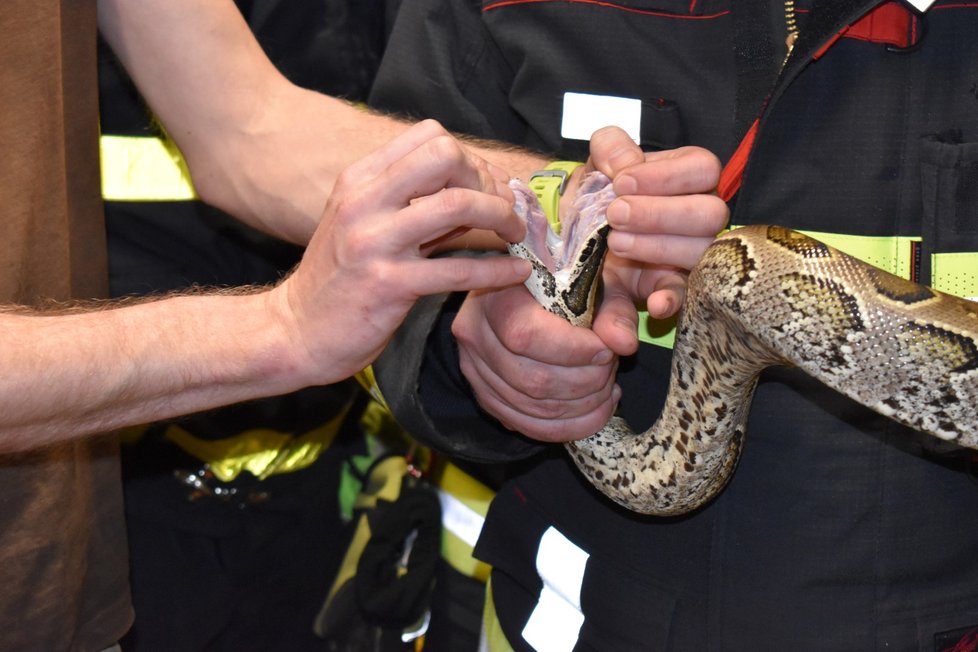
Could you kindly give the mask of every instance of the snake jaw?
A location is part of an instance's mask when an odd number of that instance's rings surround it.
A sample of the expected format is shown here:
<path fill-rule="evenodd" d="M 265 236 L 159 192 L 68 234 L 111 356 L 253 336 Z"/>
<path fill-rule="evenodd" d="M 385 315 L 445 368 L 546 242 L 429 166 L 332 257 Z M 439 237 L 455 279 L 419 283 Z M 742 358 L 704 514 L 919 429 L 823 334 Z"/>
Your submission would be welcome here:
<path fill-rule="evenodd" d="M 511 180 L 510 185 L 516 198 L 514 210 L 526 223 L 527 234 L 523 241 L 509 246 L 509 252 L 532 263 L 534 271 L 525 283 L 530 292 L 545 308 L 563 317 L 575 325 L 590 327 L 601 269 L 607 249 L 607 236 L 609 229 L 605 215 L 608 205 L 616 197 L 609 178 L 599 172 L 591 172 L 583 179 L 577 195 L 568 214 L 560 216 L 560 234 L 552 229 L 536 196 L 525 183 L 518 179 Z"/>

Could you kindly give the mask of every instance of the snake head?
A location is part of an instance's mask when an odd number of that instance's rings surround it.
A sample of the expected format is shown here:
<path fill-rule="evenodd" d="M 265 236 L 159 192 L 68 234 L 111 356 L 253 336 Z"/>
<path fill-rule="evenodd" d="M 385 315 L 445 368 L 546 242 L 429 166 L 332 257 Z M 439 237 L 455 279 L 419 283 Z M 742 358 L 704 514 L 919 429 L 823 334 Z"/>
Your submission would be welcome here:
<path fill-rule="evenodd" d="M 525 183 L 518 179 L 511 180 L 510 185 L 516 198 L 514 210 L 526 223 L 528 233 L 521 243 L 510 245 L 509 249 L 512 254 L 530 261 L 534 269 L 526 284 L 531 293 L 544 307 L 576 325 L 590 326 L 601 267 L 607 251 L 607 236 L 609 229 L 606 216 L 607 207 L 615 197 L 610 179 L 599 171 L 585 175 L 568 214 L 561 215 L 559 234 L 552 229 L 535 194 Z"/>

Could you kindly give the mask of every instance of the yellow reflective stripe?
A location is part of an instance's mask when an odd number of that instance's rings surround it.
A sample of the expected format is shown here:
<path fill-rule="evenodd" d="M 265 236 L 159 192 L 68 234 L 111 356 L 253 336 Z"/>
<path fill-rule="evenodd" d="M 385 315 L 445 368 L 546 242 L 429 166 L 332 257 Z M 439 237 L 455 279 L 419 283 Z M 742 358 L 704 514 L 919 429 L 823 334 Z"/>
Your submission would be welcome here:
<path fill-rule="evenodd" d="M 914 244 L 921 241 L 921 237 L 887 236 L 862 236 L 847 234 L 799 230 L 804 233 L 833 247 L 882 269 L 906 278 L 911 278 L 914 261 Z M 676 317 L 665 320 L 652 320 L 646 311 L 640 311 L 638 335 L 641 342 L 672 349 L 675 337 Z M 738 227 L 731 225 L 730 231 Z"/>
<path fill-rule="evenodd" d="M 495 495 L 494 491 L 450 462 L 445 462 L 432 479 L 433 483 L 453 496 L 468 507 L 484 517 L 488 510 L 488 506 Z"/>
<path fill-rule="evenodd" d="M 940 253 L 932 255 L 932 287 L 940 291 L 974 301 L 978 301 L 978 252 L 957 252 L 955 253 Z"/>
<path fill-rule="evenodd" d="M 472 556 L 473 548 L 448 529 L 442 529 L 441 555 L 444 560 L 458 572 L 480 582 L 487 582 L 491 571 L 490 566 Z"/>
<path fill-rule="evenodd" d="M 100 141 L 102 196 L 106 201 L 188 201 L 198 199 L 185 160 L 173 142 L 167 138 L 102 135 Z"/>
<path fill-rule="evenodd" d="M 408 462 L 403 456 L 393 455 L 382 460 L 372 467 L 366 483 L 354 504 L 354 509 L 371 509 L 375 508 L 379 500 L 394 503 L 400 495 L 403 477 L 408 473 Z"/>
<path fill-rule="evenodd" d="M 473 557 L 474 544 L 482 525 L 490 503 L 495 494 L 491 489 L 463 471 L 453 464 L 446 462 L 432 475 L 431 482 L 439 488 L 442 507 L 442 537 L 441 556 L 458 572 L 480 581 L 487 581 L 491 569 L 489 565 Z"/>
<path fill-rule="evenodd" d="M 513 652 L 513 648 L 509 643 L 503 631 L 497 615 L 492 594 L 491 582 L 487 582 L 480 638 L 479 650 L 489 652 Z"/>
<path fill-rule="evenodd" d="M 372 366 L 369 366 L 354 375 L 355 379 L 374 400 L 386 409 L 389 409 L 387 403 L 382 394 L 376 381 Z"/>
<path fill-rule="evenodd" d="M 921 237 L 887 236 L 863 236 L 811 231 L 799 231 L 841 251 L 879 268 L 907 279 L 912 277 L 914 261 L 914 244 L 921 241 Z"/>
<path fill-rule="evenodd" d="M 401 456 L 391 456 L 377 463 L 371 470 L 367 481 L 356 501 L 355 508 L 369 511 L 375 508 L 380 499 L 393 504 L 399 497 L 403 479 L 408 469 L 407 461 Z M 323 617 L 336 594 L 347 582 L 355 577 L 363 551 L 372 535 L 367 514 L 361 514 L 339 570 L 317 620 Z"/>
<path fill-rule="evenodd" d="M 218 479 L 224 482 L 232 481 L 243 471 L 248 471 L 257 478 L 264 479 L 272 475 L 291 472 L 306 468 L 313 464 L 330 445 L 339 431 L 349 409 L 348 404 L 342 412 L 325 424 L 300 436 L 268 429 L 249 430 L 225 439 L 212 441 L 197 438 L 186 430 L 176 425 L 169 425 L 164 434 L 164 438 L 172 442 L 189 454 L 207 464 Z"/>

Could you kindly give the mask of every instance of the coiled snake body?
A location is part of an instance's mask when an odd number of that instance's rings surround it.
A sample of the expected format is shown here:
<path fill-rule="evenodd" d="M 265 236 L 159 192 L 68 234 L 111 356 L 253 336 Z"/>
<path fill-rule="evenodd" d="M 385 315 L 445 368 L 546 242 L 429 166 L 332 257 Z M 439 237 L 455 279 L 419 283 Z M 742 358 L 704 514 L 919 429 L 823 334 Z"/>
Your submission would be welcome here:
<path fill-rule="evenodd" d="M 978 448 L 978 303 L 944 294 L 880 270 L 795 231 L 776 226 L 750 226 L 719 236 L 690 274 L 673 353 L 671 384 L 662 414 L 647 432 L 635 435 L 624 420 L 614 416 L 598 434 L 566 445 L 575 464 L 596 488 L 624 507 L 644 514 L 673 515 L 694 510 L 715 496 L 732 476 L 744 438 L 751 399 L 761 370 L 772 365 L 796 366 L 837 391 L 898 422 L 965 447 Z M 516 181 L 517 211 L 528 219 L 528 238 L 509 249 L 534 264 L 535 271 L 526 285 L 542 305 L 578 324 L 587 325 L 594 307 L 594 286 L 600 274 L 607 230 L 603 212 L 614 196 L 607 178 L 593 172 L 581 186 L 572 220 L 574 231 L 542 242 L 539 223 L 542 213 L 532 192 Z"/>

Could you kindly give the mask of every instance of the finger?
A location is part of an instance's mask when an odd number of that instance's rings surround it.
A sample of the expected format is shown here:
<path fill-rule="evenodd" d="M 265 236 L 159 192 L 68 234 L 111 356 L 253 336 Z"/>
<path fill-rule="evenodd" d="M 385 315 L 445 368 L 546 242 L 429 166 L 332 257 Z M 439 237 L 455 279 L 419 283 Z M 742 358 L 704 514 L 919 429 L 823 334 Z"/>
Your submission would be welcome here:
<path fill-rule="evenodd" d="M 645 155 L 637 144 L 621 128 L 612 126 L 600 129 L 591 136 L 589 166 L 602 172 L 610 178 L 614 178 L 618 173 L 629 167 L 645 162 Z"/>
<path fill-rule="evenodd" d="M 464 228 L 492 231 L 507 242 L 519 242 L 525 237 L 526 225 L 514 212 L 511 203 L 497 196 L 462 188 L 450 188 L 422 198 L 401 210 L 396 217 L 397 223 L 390 228 L 397 230 L 397 236 L 392 242 L 403 248 L 415 246 L 435 240 Z"/>
<path fill-rule="evenodd" d="M 429 139 L 402 157 L 394 161 L 372 181 L 376 198 L 383 202 L 391 202 L 395 205 L 405 203 L 417 198 L 433 194 L 445 188 L 467 188 L 493 194 L 512 201 L 512 193 L 507 184 L 497 179 L 490 170 L 486 162 L 474 154 L 449 134 Z"/>
<path fill-rule="evenodd" d="M 510 204 L 501 198 L 465 189 L 449 189 L 395 210 L 390 207 L 376 207 L 376 201 L 369 199 L 369 188 L 364 194 L 350 195 L 331 199 L 326 211 L 334 215 L 332 233 L 334 239 L 342 237 L 344 254 L 351 258 L 363 259 L 380 256 L 399 258 L 427 255 L 433 250 L 433 243 L 473 230 L 484 234 L 471 240 L 476 245 L 495 244 L 485 232 L 495 232 L 503 241 L 521 241 L 525 234 L 525 223 L 514 213 Z"/>
<path fill-rule="evenodd" d="M 492 289 L 512 286 L 520 284 L 528 277 L 532 269 L 529 263 L 513 256 L 502 255 L 477 257 L 458 256 L 433 259 L 422 259 L 405 263 L 398 267 L 400 278 L 397 282 L 398 286 L 406 288 L 415 296 L 423 296 L 451 292 Z"/>
<path fill-rule="evenodd" d="M 684 269 L 690 269 L 695 265 L 714 238 L 710 237 L 701 238 L 663 234 L 657 235 L 639 235 L 611 230 L 608 237 L 609 250 L 616 255 L 646 264 L 673 266 Z"/>
<path fill-rule="evenodd" d="M 672 316 L 678 312 L 685 298 L 688 276 L 685 272 L 662 270 L 656 273 L 647 273 L 640 283 L 640 291 L 645 292 L 647 296 L 646 304 L 649 315 L 655 319 L 664 319 Z"/>
<path fill-rule="evenodd" d="M 639 234 L 669 234 L 712 238 L 723 229 L 729 219 L 729 207 L 718 196 L 704 194 L 671 196 L 628 196 L 615 199 L 608 207 L 606 214 L 611 227 L 620 232 L 629 232 Z"/>
<path fill-rule="evenodd" d="M 632 355 L 638 349 L 638 316 L 634 300 L 626 288 L 613 283 L 608 279 L 605 284 L 602 300 L 596 312 L 592 329 L 610 349 L 620 356 Z"/>
<path fill-rule="evenodd" d="M 350 165 L 344 172 L 350 172 L 349 176 L 361 182 L 375 177 L 397 160 L 401 159 L 424 143 L 434 138 L 448 135 L 447 131 L 435 120 L 424 120 L 415 124 L 377 149 L 369 155 Z"/>
<path fill-rule="evenodd" d="M 473 357 L 485 361 L 496 376 L 507 379 L 508 384 L 536 398 L 574 398 L 586 395 L 604 383 L 615 361 L 613 355 L 591 331 L 571 326 L 558 317 L 542 310 L 523 288 L 518 287 L 493 292 L 470 293 L 451 326 L 460 350 L 472 351 Z M 561 337 L 554 338 L 550 326 L 564 327 L 556 332 L 570 337 L 569 348 L 574 356 L 576 336 L 585 335 L 584 341 L 597 348 L 585 349 L 579 364 L 567 365 L 568 358 L 559 354 Z M 558 341 L 557 352 L 553 359 L 541 359 L 540 348 L 552 348 L 552 341 Z M 541 342 L 539 348 L 533 342 Z"/>
<path fill-rule="evenodd" d="M 569 367 L 609 364 L 614 355 L 592 330 L 573 326 L 560 317 L 543 309 L 524 288 L 514 288 L 503 292 L 495 293 L 485 299 L 492 300 L 484 318 L 510 353 L 529 358 L 545 364 Z"/>
<path fill-rule="evenodd" d="M 587 387 L 585 391 L 570 391 L 575 385 L 559 382 L 560 376 L 567 371 L 558 369 L 558 375 L 546 377 L 558 379 L 553 385 L 554 390 L 548 390 L 545 384 L 521 383 L 530 387 L 529 392 L 508 382 L 482 359 L 473 355 L 466 349 L 461 348 L 459 357 L 462 370 L 480 401 L 489 401 L 508 406 L 512 412 L 536 419 L 563 419 L 579 417 L 599 408 L 608 400 L 615 383 L 615 365 L 595 375 L 599 382 Z M 522 380 L 535 376 L 529 369 L 540 366 L 524 359 L 526 366 L 516 378 Z"/>
<path fill-rule="evenodd" d="M 554 443 L 559 443 L 582 439 L 592 435 L 600 430 L 614 414 L 621 392 L 616 385 L 608 399 L 597 408 L 583 415 L 563 419 L 539 418 L 526 415 L 490 395 L 479 402 L 485 410 L 494 416 L 509 429 L 517 431 L 535 440 Z"/>
<path fill-rule="evenodd" d="M 614 177 L 614 190 L 618 196 L 636 195 L 675 195 L 713 192 L 719 180 L 721 165 L 717 157 L 705 149 L 690 146 L 671 150 L 648 153 L 644 162 L 626 169 Z"/>

